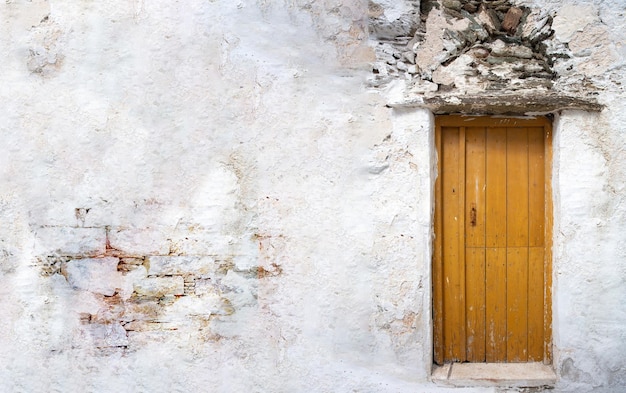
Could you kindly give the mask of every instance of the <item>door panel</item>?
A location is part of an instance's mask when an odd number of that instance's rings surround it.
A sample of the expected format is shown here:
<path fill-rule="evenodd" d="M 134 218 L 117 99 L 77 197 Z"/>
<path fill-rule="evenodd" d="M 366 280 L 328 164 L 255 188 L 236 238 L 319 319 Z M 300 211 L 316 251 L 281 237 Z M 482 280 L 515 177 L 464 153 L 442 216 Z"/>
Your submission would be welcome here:
<path fill-rule="evenodd" d="M 528 297 L 527 289 L 528 283 L 528 247 L 507 247 L 507 251 L 506 255 L 507 259 L 506 291 L 507 305 L 507 333 L 506 337 L 507 347 L 507 362 L 527 362 L 527 325 L 528 321 L 527 317 Z"/>
<path fill-rule="evenodd" d="M 457 128 L 444 129 L 446 137 L 443 141 L 442 158 L 443 165 L 449 165 L 451 168 L 442 179 L 442 201 L 443 225 L 446 229 L 442 245 L 443 251 L 443 259 L 450 262 L 444 265 L 443 273 L 446 278 L 443 284 L 443 312 L 449 322 L 444 325 L 444 348 L 446 348 L 446 357 L 452 359 L 460 359 L 465 357 L 465 330 L 454 328 L 465 321 L 464 308 L 465 300 L 463 255 L 460 241 L 461 237 L 459 214 L 462 200 L 460 191 L 463 186 L 463 182 L 460 175 L 461 168 L 459 164 L 461 147 L 461 129 Z"/>
<path fill-rule="evenodd" d="M 465 234 L 466 236 L 465 247 L 485 247 L 485 210 L 486 202 L 485 198 L 486 192 L 485 163 L 485 129 L 472 127 L 466 129 L 465 159 L 466 181 L 466 188 L 465 197 L 467 204 L 465 211 Z"/>
<path fill-rule="evenodd" d="M 467 296 L 466 309 L 467 349 L 467 360 L 471 362 L 485 362 L 486 331 L 485 320 L 486 301 L 485 284 L 485 248 L 469 247 L 466 250 L 466 292 Z"/>
<path fill-rule="evenodd" d="M 487 248 L 486 253 L 486 351 L 486 362 L 506 362 L 506 338 L 507 325 L 506 302 L 506 282 L 506 248 L 501 247 L 499 248 Z"/>
<path fill-rule="evenodd" d="M 507 187 L 506 196 L 506 200 L 507 208 L 506 212 L 507 228 L 506 235 L 507 239 L 506 243 L 508 247 L 528 246 L 528 135 L 526 129 L 522 128 L 507 128 L 506 156 L 506 183 Z"/>
<path fill-rule="evenodd" d="M 528 154 L 529 170 L 529 179 L 528 183 L 529 187 L 529 247 L 544 246 L 545 198 L 545 149 L 543 141 L 544 137 L 544 132 L 542 128 L 530 128 L 528 136 L 529 146 Z"/>
<path fill-rule="evenodd" d="M 436 187 L 435 230 L 435 249 L 433 255 L 433 283 L 434 353 L 436 363 L 455 361 L 486 362 L 505 362 L 550 361 L 550 256 L 549 242 L 550 230 L 549 180 L 550 132 L 548 119 L 522 120 L 518 119 L 468 118 L 456 116 L 437 117 L 436 140 L 439 160 Z"/>
<path fill-rule="evenodd" d="M 529 247 L 528 268 L 529 275 L 528 298 L 528 361 L 543 361 L 543 340 L 541 339 L 544 335 L 544 285 L 544 255 L 545 255 L 543 247 Z"/>
<path fill-rule="evenodd" d="M 506 172 L 507 168 L 506 161 L 506 147 L 507 139 L 506 128 L 490 128 L 486 140 L 486 180 L 489 184 L 489 193 L 486 194 L 486 245 L 489 247 L 506 247 Z"/>

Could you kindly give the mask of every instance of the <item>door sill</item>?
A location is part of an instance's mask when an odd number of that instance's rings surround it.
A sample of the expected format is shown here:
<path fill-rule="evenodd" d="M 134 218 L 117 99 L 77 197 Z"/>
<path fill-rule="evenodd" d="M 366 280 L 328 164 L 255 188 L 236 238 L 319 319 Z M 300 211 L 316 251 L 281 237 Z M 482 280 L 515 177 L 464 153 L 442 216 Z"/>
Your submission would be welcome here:
<path fill-rule="evenodd" d="M 540 363 L 454 363 L 441 366 L 434 366 L 433 372 L 431 377 L 433 382 L 443 386 L 466 387 L 482 386 L 531 387 L 553 386 L 556 382 L 556 375 L 551 366 Z"/>

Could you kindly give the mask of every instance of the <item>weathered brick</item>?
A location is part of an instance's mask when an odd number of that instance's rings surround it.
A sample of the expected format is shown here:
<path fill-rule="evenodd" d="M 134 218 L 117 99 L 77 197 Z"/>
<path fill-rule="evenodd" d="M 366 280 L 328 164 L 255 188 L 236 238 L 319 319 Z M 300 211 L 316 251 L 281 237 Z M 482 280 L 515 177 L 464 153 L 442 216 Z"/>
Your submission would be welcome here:
<path fill-rule="evenodd" d="M 78 256 L 95 256 L 104 254 L 106 247 L 106 228 L 55 227 L 42 227 L 36 230 L 35 241 L 35 250 L 40 255 L 51 256 L 55 255 Z"/>
<path fill-rule="evenodd" d="M 214 272 L 216 265 L 214 259 L 211 257 L 187 256 L 152 256 L 148 258 L 149 267 L 148 272 L 149 275 L 177 275 L 192 274 L 198 276 L 208 275 Z"/>
<path fill-rule="evenodd" d="M 167 295 L 183 295 L 184 291 L 184 280 L 182 276 L 175 276 L 171 277 L 148 277 L 134 284 L 134 290 L 137 295 L 147 297 L 161 297 Z"/>
<path fill-rule="evenodd" d="M 79 289 L 110 296 L 116 292 L 116 289 L 121 287 L 122 274 L 116 270 L 120 259 L 112 257 L 106 257 L 104 258 L 90 258 L 69 260 L 63 270 L 63 272 L 71 286 L 75 289 Z"/>
<path fill-rule="evenodd" d="M 126 255 L 142 256 L 151 255 L 165 255 L 169 253 L 170 247 L 170 242 L 168 239 L 168 234 L 166 230 L 161 228 L 114 228 L 109 230 L 108 237 L 110 247 L 121 252 Z"/>

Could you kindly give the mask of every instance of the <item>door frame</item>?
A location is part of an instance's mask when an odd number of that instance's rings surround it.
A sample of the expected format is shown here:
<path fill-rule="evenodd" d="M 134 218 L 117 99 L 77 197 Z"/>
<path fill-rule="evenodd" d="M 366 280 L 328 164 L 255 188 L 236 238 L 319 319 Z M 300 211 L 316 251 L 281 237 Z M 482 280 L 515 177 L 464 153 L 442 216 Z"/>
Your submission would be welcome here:
<path fill-rule="evenodd" d="M 439 175 L 441 171 L 441 128 L 446 126 L 461 127 L 542 127 L 544 131 L 545 192 L 544 196 L 545 204 L 545 224 L 544 291 L 544 353 L 543 360 L 544 364 L 551 364 L 553 359 L 552 344 L 552 272 L 553 258 L 552 254 L 553 238 L 553 196 L 552 191 L 553 137 L 552 120 L 546 116 L 536 117 L 505 117 L 449 115 L 437 115 L 434 120 L 435 128 L 434 132 L 436 155 L 435 173 L 437 174 L 434 184 L 434 200 L 433 235 L 434 233 L 432 260 L 432 295 L 433 341 L 433 362 L 437 364 L 443 363 L 443 285 L 434 285 L 443 279 L 443 268 L 442 259 L 443 253 L 441 239 L 437 237 L 442 225 L 442 215 L 440 207 L 443 199 L 440 191 L 441 184 Z"/>

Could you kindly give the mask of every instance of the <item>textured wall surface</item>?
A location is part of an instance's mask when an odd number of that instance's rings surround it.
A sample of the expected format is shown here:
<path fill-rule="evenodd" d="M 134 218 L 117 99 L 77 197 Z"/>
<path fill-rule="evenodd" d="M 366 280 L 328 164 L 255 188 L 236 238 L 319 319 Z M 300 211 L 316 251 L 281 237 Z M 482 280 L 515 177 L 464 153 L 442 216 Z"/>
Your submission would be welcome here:
<path fill-rule="evenodd" d="M 450 46 L 436 31 L 464 32 L 468 23 L 431 1 L 293 0 L 84 1 L 8 0 L 0 4 L 0 47 L 5 57 L 0 65 L 0 312 L 0 392 L 493 392 L 491 388 L 445 389 L 430 382 L 432 336 L 430 278 L 434 166 L 432 113 L 425 109 L 389 108 L 388 103 L 437 95 L 452 84 L 462 92 L 474 90 L 481 82 L 461 73 L 472 50 L 441 67 L 434 56 L 468 46 Z M 626 111 L 626 8 L 622 1 L 526 1 L 506 2 L 550 22 L 548 30 L 554 60 L 549 78 L 536 77 L 580 97 L 592 96 L 605 107 L 600 114 L 569 110 L 556 113 L 554 156 L 554 367 L 559 378 L 556 392 L 613 392 L 626 389 Z M 421 61 L 422 72 L 396 54 Z M 495 55 L 505 50 L 496 44 L 484 48 Z M 443 1 L 453 11 L 467 2 Z M 524 62 L 544 67 L 544 58 Z"/>

